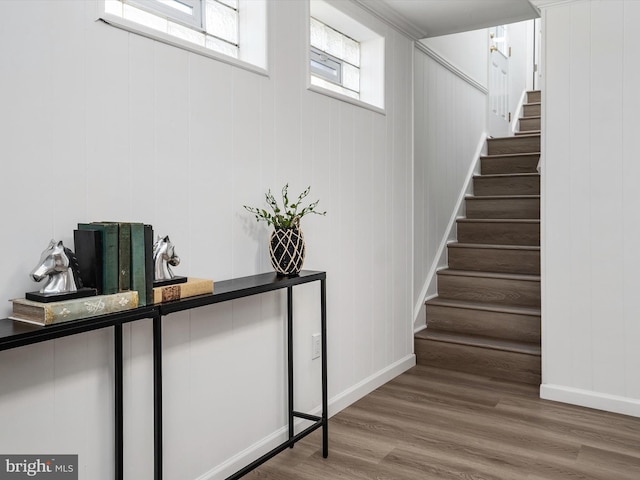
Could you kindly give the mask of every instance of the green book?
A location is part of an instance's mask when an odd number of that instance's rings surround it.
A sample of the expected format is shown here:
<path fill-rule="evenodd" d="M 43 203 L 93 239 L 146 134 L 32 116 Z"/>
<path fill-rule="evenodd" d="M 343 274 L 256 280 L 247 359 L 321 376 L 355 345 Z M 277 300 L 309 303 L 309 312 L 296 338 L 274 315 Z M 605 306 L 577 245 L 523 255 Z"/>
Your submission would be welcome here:
<path fill-rule="evenodd" d="M 119 253 L 118 257 L 119 271 L 119 275 L 118 284 L 120 292 L 131 290 L 131 257 L 132 253 L 131 232 L 131 224 L 127 223 L 118 223 L 119 231 L 119 243 L 118 247 Z"/>
<path fill-rule="evenodd" d="M 121 292 L 109 295 L 100 295 L 56 302 L 42 303 L 24 299 L 13 299 L 13 314 L 10 318 L 24 322 L 40 325 L 47 325 L 82 319 L 132 309 L 138 307 L 138 294 L 135 290 L 127 292 Z"/>
<path fill-rule="evenodd" d="M 104 222 L 95 222 L 93 223 L 106 224 L 112 224 L 117 226 L 118 238 L 118 257 L 117 261 L 118 265 L 118 284 L 117 291 L 127 291 L 131 289 L 131 224 L 126 222 L 102 221 Z"/>
<path fill-rule="evenodd" d="M 112 294 L 118 292 L 119 284 L 119 259 L 118 261 L 119 253 L 118 249 L 119 235 L 118 224 L 110 223 L 81 223 L 77 225 L 79 230 L 99 230 L 102 234 L 102 247 L 103 251 L 102 258 L 103 265 L 102 269 L 103 277 L 103 294 Z"/>
<path fill-rule="evenodd" d="M 146 267 L 145 248 L 144 225 L 141 223 L 130 223 L 131 252 L 131 289 L 139 292 L 139 305 L 143 306 L 147 305 L 146 283 Z"/>

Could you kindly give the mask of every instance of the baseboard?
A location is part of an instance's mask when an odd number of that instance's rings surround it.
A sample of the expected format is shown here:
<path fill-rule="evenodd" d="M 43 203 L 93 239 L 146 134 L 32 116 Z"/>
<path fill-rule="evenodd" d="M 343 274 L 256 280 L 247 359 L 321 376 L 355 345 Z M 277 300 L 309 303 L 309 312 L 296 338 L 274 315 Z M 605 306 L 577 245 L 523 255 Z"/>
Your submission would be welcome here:
<path fill-rule="evenodd" d="M 455 227 L 457 218 L 462 216 L 465 198 L 472 187 L 472 183 L 473 177 L 480 163 L 480 158 L 486 143 L 487 133 L 483 131 L 471 161 L 463 184 L 438 248 L 424 282 L 413 311 L 413 320 L 414 330 L 419 330 L 423 328 L 423 322 L 419 316 L 429 293 L 432 283 L 436 281 L 436 276 L 438 269 L 446 267 L 446 248 L 452 236 L 452 232 Z"/>
<path fill-rule="evenodd" d="M 426 318 L 426 302 L 438 296 L 436 292 L 435 294 L 425 296 L 423 307 L 421 311 L 421 317 Z M 421 323 L 416 325 L 414 324 L 414 335 L 419 332 L 427 328 L 426 321 L 426 319 L 424 325 Z"/>
<path fill-rule="evenodd" d="M 518 131 L 518 126 L 525 99 L 527 96 L 527 92 L 525 89 L 522 93 L 515 111 L 512 118 L 511 125 L 511 135 L 515 135 L 515 132 Z"/>
<path fill-rule="evenodd" d="M 329 402 L 329 415 L 332 416 L 378 388 L 410 368 L 416 365 L 416 358 L 414 353 L 407 355 L 407 356 L 370 376 L 341 393 L 333 397 Z"/>
<path fill-rule="evenodd" d="M 257 442 L 252 445 L 211 470 L 196 478 L 195 480 L 217 480 L 227 478 L 242 468 L 271 450 L 285 441 L 288 437 L 288 426 L 284 426 L 272 434 Z M 313 411 L 308 413 L 314 414 Z"/>
<path fill-rule="evenodd" d="M 640 400 L 636 399 L 569 387 L 547 384 L 540 385 L 540 397 L 547 400 L 551 400 L 605 411 L 637 417 L 640 417 Z"/>
<path fill-rule="evenodd" d="M 414 354 L 410 354 L 402 359 L 386 367 L 339 394 L 329 399 L 329 418 L 373 391 L 407 370 L 416 365 L 416 358 Z M 216 480 L 226 478 L 257 458 L 268 452 L 283 442 L 288 438 L 288 427 L 286 425 L 264 438 L 197 478 L 196 480 Z M 314 415 L 320 415 L 321 407 L 319 406 L 307 413 Z M 303 423 L 300 419 L 296 424 Z"/>

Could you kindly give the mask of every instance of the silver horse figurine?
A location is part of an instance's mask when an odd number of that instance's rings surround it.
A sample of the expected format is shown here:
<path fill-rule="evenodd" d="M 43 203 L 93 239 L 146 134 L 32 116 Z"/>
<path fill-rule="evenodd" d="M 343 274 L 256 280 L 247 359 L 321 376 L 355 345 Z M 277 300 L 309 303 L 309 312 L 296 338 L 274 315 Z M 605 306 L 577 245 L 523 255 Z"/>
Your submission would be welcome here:
<path fill-rule="evenodd" d="M 153 247 L 153 258 L 155 267 L 154 272 L 154 277 L 156 281 L 163 280 L 169 280 L 175 277 L 170 267 L 179 265 L 180 259 L 175 253 L 175 248 L 168 236 L 158 237 Z"/>
<path fill-rule="evenodd" d="M 56 294 L 76 291 L 83 286 L 79 274 L 79 267 L 75 254 L 69 249 L 64 246 L 62 241 L 51 240 L 47 248 L 43 251 L 39 262 L 35 268 L 31 271 L 30 276 L 34 281 L 39 282 L 48 276 L 48 282 L 41 288 L 40 293 L 47 294 Z"/>

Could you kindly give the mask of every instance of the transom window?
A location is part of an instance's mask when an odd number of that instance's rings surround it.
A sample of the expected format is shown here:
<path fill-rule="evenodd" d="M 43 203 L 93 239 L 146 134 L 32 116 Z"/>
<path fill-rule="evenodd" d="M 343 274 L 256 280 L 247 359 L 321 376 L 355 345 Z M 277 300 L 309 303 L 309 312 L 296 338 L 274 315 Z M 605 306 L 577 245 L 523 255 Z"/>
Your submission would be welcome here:
<path fill-rule="evenodd" d="M 136 23 L 143 26 L 200 46 L 235 58 L 239 58 L 239 13 L 238 0 L 105 0 L 105 12 Z"/>
<path fill-rule="evenodd" d="M 319 86 L 348 96 L 356 99 L 360 99 L 360 43 L 311 16 L 310 21 L 310 60 L 311 84 Z"/>

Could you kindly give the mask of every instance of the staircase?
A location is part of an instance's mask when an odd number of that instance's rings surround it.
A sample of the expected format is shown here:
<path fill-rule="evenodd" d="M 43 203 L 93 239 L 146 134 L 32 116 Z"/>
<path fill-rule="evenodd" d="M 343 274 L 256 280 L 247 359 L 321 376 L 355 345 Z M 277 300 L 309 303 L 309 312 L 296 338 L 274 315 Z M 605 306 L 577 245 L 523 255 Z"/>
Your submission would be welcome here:
<path fill-rule="evenodd" d="M 438 272 L 438 296 L 426 302 L 427 328 L 415 335 L 415 350 L 418 364 L 428 365 L 526 383 L 539 384 L 541 367 L 540 330 L 540 179 L 537 169 L 540 153 L 540 91 L 529 92 L 519 123 L 519 131 L 514 137 L 488 138 L 488 155 L 481 157 L 481 174 L 473 179 L 474 195 L 466 198 L 466 217 L 457 220 L 457 243 L 448 244 L 448 268 Z"/>

